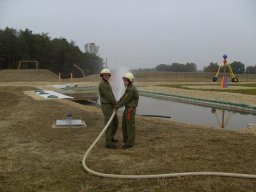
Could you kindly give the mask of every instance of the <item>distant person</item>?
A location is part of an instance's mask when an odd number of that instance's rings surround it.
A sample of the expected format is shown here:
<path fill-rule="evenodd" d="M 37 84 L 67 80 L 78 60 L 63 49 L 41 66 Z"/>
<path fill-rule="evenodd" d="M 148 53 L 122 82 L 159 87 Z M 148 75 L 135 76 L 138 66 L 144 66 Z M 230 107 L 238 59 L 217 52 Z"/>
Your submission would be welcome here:
<path fill-rule="evenodd" d="M 98 87 L 99 91 L 101 107 L 104 117 L 104 121 L 105 125 L 106 125 L 110 118 L 113 112 L 113 110 L 115 106 L 117 103 L 110 84 L 109 81 L 111 74 L 110 70 L 106 68 L 105 68 L 101 71 L 100 75 L 102 79 L 101 80 Z M 117 115 L 115 115 L 113 120 L 108 127 L 105 133 L 105 147 L 107 148 L 116 149 L 117 147 L 115 143 L 119 141 L 115 139 L 114 139 L 118 126 L 118 120 Z"/>
<path fill-rule="evenodd" d="M 121 107 L 125 106 L 125 109 L 123 113 L 122 124 L 123 139 L 123 143 L 124 143 L 122 147 L 123 149 L 127 149 L 133 147 L 135 139 L 135 122 L 136 108 L 138 104 L 139 98 L 139 93 L 136 87 L 133 85 L 134 81 L 134 77 L 132 73 L 128 72 L 123 75 L 123 81 L 126 88 L 125 92 L 118 102 L 115 108 L 116 110 Z"/>

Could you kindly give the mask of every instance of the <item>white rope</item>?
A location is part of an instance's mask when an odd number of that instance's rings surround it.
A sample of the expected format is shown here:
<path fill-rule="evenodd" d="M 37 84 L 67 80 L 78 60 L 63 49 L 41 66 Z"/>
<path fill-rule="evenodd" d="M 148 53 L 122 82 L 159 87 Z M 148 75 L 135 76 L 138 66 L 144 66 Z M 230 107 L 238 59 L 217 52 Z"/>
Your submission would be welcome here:
<path fill-rule="evenodd" d="M 144 175 L 126 175 L 110 174 L 97 172 L 88 168 L 85 162 L 90 152 L 93 148 L 100 138 L 104 133 L 109 125 L 113 119 L 116 113 L 116 111 L 114 111 L 108 122 L 95 140 L 88 149 L 84 155 L 82 161 L 82 165 L 85 170 L 90 173 L 101 177 L 115 178 L 130 179 L 136 179 L 155 178 L 168 178 L 172 177 L 191 176 L 215 176 L 232 177 L 245 178 L 252 179 L 256 179 L 256 175 L 250 174 L 231 173 L 219 172 L 192 172 L 174 173 L 164 174 Z"/>

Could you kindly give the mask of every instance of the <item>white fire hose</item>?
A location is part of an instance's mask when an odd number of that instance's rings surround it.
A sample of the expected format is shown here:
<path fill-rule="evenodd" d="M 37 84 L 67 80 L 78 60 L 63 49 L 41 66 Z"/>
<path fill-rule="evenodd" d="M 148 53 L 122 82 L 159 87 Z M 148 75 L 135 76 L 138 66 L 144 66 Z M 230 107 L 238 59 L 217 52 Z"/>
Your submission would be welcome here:
<path fill-rule="evenodd" d="M 129 179 L 138 179 L 157 178 L 167 178 L 172 177 L 191 176 L 215 176 L 232 177 L 243 178 L 252 179 L 256 179 L 256 175 L 250 174 L 231 173 L 219 172 L 193 172 L 173 173 L 163 174 L 143 175 L 124 175 L 112 174 L 102 173 L 92 170 L 89 168 L 87 166 L 85 162 L 89 154 L 102 135 L 103 135 L 109 125 L 113 119 L 116 113 L 116 110 L 112 115 L 107 123 L 103 129 L 95 140 L 88 149 L 84 155 L 82 161 L 83 168 L 88 172 L 94 175 L 96 175 L 102 177 L 114 178 Z"/>

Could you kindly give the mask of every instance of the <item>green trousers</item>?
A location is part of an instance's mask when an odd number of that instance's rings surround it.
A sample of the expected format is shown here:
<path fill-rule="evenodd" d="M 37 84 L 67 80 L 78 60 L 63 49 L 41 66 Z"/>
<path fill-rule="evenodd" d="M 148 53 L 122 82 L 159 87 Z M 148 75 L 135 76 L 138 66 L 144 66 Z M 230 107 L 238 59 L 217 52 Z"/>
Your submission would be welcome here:
<path fill-rule="evenodd" d="M 105 133 L 105 141 L 106 145 L 110 144 L 112 143 L 112 139 L 115 135 L 118 127 L 118 123 L 119 125 L 117 114 L 116 114 L 113 119 L 113 120 L 109 125 Z M 104 116 L 104 121 L 105 125 L 106 125 L 110 118 L 113 112 L 113 105 L 111 104 L 101 104 L 101 108 Z"/>
<path fill-rule="evenodd" d="M 135 137 L 135 120 L 136 108 L 126 107 L 123 113 L 122 124 L 123 140 L 124 144 L 132 146 L 134 145 Z"/>

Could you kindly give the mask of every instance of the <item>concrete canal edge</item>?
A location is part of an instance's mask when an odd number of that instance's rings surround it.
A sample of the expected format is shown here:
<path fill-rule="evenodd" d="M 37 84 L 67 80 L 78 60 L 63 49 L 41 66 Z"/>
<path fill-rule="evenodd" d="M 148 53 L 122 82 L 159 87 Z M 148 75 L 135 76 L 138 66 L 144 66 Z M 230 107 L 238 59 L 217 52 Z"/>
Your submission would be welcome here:
<path fill-rule="evenodd" d="M 242 103 L 238 103 L 228 102 L 217 100 L 213 100 L 198 98 L 191 97 L 187 96 L 175 95 L 163 93 L 157 93 L 145 91 L 140 90 L 139 92 L 141 96 L 143 96 L 155 98 L 159 99 L 170 100 L 179 102 L 192 104 L 204 106 L 209 107 L 213 107 L 221 109 L 225 109 L 228 110 L 241 112 L 248 113 L 255 115 L 256 115 L 256 106 L 252 106 Z"/>

